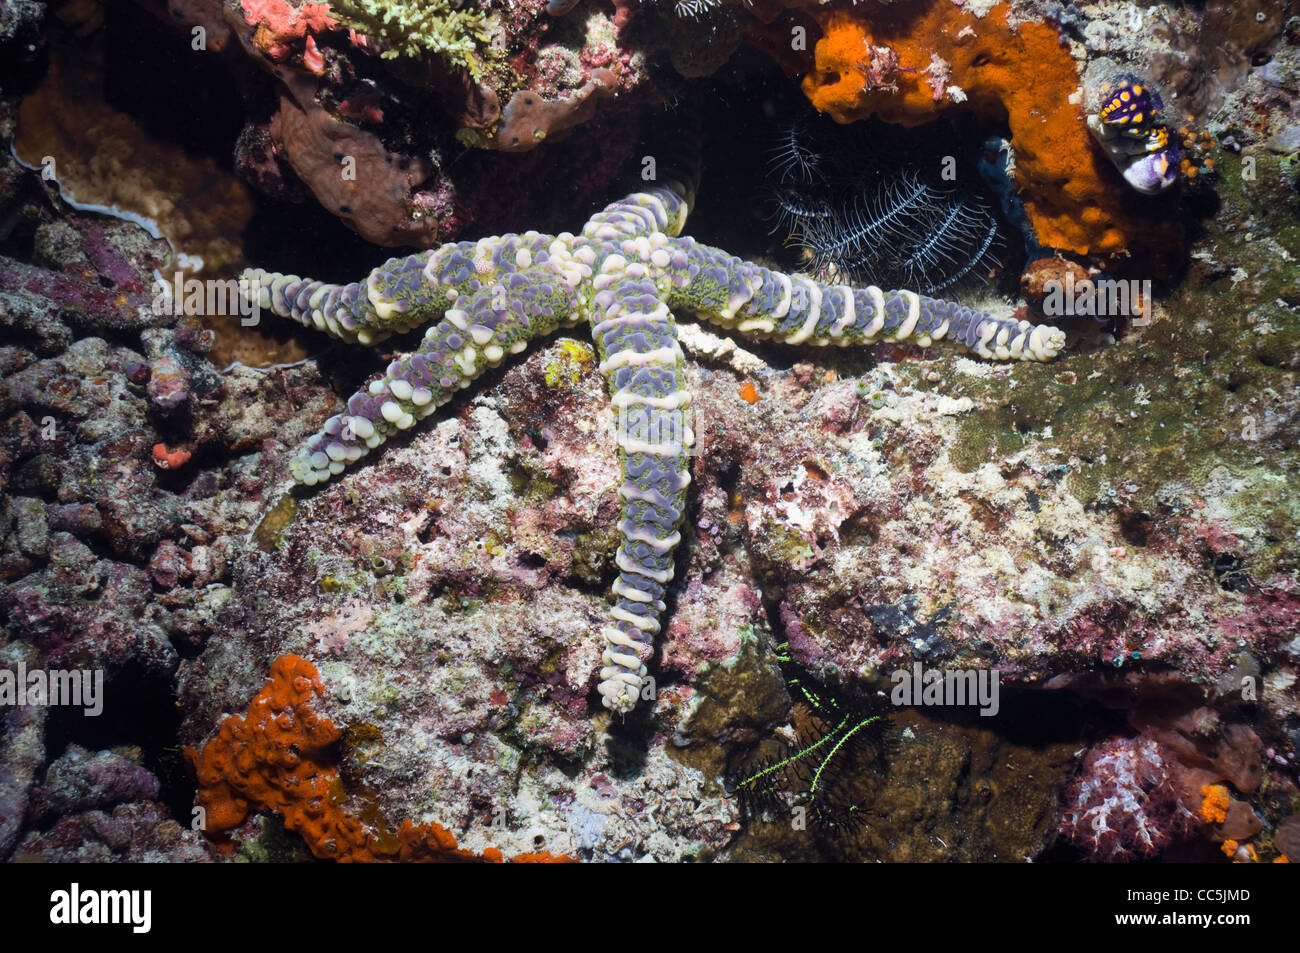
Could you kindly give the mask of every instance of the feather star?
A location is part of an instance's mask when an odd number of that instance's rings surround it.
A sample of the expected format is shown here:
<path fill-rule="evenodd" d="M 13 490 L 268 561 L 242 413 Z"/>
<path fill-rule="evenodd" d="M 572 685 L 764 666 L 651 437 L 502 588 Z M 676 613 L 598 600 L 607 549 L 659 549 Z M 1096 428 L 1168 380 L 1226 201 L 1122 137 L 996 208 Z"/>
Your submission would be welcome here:
<path fill-rule="evenodd" d="M 680 235 L 694 190 L 678 181 L 627 196 L 590 218 L 579 235 L 509 234 L 453 244 L 384 263 L 361 282 L 339 285 L 257 270 L 243 273 L 263 307 L 352 343 L 368 345 L 436 320 L 415 352 L 392 363 L 299 449 L 289 465 L 292 478 L 308 487 L 325 482 L 389 438 L 427 416 L 486 369 L 556 329 L 588 321 L 618 420 L 617 439 L 623 476 L 615 582 L 598 689 L 605 707 L 625 714 L 647 693 L 646 668 L 660 625 L 690 478 L 690 404 L 673 314 L 688 314 L 746 336 L 798 344 L 849 346 L 910 339 L 923 347 L 938 339 L 952 340 L 990 359 L 1051 360 L 1063 347 L 1066 335 L 1056 328 L 1003 318 L 912 292 L 822 284 L 807 277 L 773 271 Z"/>

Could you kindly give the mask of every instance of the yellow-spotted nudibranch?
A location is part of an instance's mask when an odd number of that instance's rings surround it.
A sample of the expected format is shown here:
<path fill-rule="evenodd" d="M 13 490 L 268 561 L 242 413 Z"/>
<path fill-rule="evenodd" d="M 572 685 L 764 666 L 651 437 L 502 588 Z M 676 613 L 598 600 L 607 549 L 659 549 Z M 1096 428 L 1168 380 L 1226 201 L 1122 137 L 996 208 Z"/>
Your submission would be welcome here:
<path fill-rule="evenodd" d="M 1179 165 L 1178 147 L 1171 142 L 1168 128 L 1163 119 L 1163 104 L 1157 91 L 1148 82 L 1127 74 L 1103 88 L 1100 105 L 1088 118 L 1088 128 L 1131 187 L 1146 194 L 1157 194 L 1176 182 Z"/>

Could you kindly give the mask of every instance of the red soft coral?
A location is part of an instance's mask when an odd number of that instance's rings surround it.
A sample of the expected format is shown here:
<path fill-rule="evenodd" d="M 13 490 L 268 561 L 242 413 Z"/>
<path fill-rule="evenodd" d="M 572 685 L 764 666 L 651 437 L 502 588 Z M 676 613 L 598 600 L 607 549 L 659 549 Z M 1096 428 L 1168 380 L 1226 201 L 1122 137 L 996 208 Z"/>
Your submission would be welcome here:
<path fill-rule="evenodd" d="M 1060 828 L 1062 835 L 1096 861 L 1110 861 L 1157 854 L 1174 839 L 1187 835 L 1195 828 L 1195 818 L 1180 804 L 1173 774 L 1177 766 L 1154 740 L 1141 736 L 1134 738 L 1114 738 L 1091 750 L 1078 774 L 1067 790 Z"/>

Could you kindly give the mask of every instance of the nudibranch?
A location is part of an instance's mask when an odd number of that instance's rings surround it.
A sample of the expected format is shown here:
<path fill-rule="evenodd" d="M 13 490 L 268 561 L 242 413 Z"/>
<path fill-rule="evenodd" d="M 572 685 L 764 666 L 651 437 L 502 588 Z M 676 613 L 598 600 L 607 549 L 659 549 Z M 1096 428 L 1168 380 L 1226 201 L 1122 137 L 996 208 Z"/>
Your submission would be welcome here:
<path fill-rule="evenodd" d="M 1103 90 L 1102 101 L 1096 112 L 1088 116 L 1089 130 L 1131 187 L 1145 194 L 1156 194 L 1168 188 L 1178 179 L 1179 154 L 1163 118 L 1163 104 L 1159 94 L 1150 83 L 1131 75 L 1124 75 Z"/>

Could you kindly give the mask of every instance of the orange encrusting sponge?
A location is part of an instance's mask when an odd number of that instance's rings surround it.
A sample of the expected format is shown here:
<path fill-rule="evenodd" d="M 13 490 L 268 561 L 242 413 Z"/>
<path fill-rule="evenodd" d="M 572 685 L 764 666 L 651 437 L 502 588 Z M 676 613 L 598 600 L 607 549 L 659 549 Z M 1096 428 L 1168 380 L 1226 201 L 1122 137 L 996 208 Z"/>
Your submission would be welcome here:
<path fill-rule="evenodd" d="M 1010 127 L 1019 190 L 1040 244 L 1082 255 L 1115 256 L 1137 245 L 1165 253 L 1182 249 L 1181 229 L 1167 205 L 1136 197 L 1090 139 L 1079 93 L 1081 82 L 1073 60 L 1054 28 L 1035 21 L 1008 26 L 1005 3 L 979 19 L 948 0 L 917 0 L 881 7 L 805 9 L 824 31 L 814 50 L 814 66 L 801 85 L 815 107 L 843 124 L 870 116 L 908 126 L 929 122 L 952 108 L 969 108 L 982 119 Z M 950 86 L 959 86 L 962 94 L 952 95 Z"/>
<path fill-rule="evenodd" d="M 1203 798 L 1199 813 L 1202 820 L 1211 824 L 1222 824 L 1226 819 L 1228 809 L 1230 805 L 1230 797 L 1226 786 L 1219 784 L 1202 785 L 1200 790 Z"/>
<path fill-rule="evenodd" d="M 245 717 L 229 716 L 201 752 L 186 747 L 185 754 L 195 770 L 199 784 L 198 802 L 204 808 L 207 833 L 218 836 L 242 824 L 251 811 L 280 812 L 286 828 L 300 834 L 315 857 L 356 862 L 396 861 L 503 862 L 501 851 L 489 847 L 482 855 L 458 848 L 454 836 L 438 824 L 416 825 L 406 819 L 395 833 L 375 829 L 344 811 L 346 798 L 329 748 L 342 736 L 330 720 L 317 717 L 312 708 L 312 697 L 325 692 L 314 665 L 300 657 L 285 654 L 272 663 L 269 680 L 252 702 Z M 561 862 L 573 859 L 546 853 L 517 855 L 512 862 Z"/>

